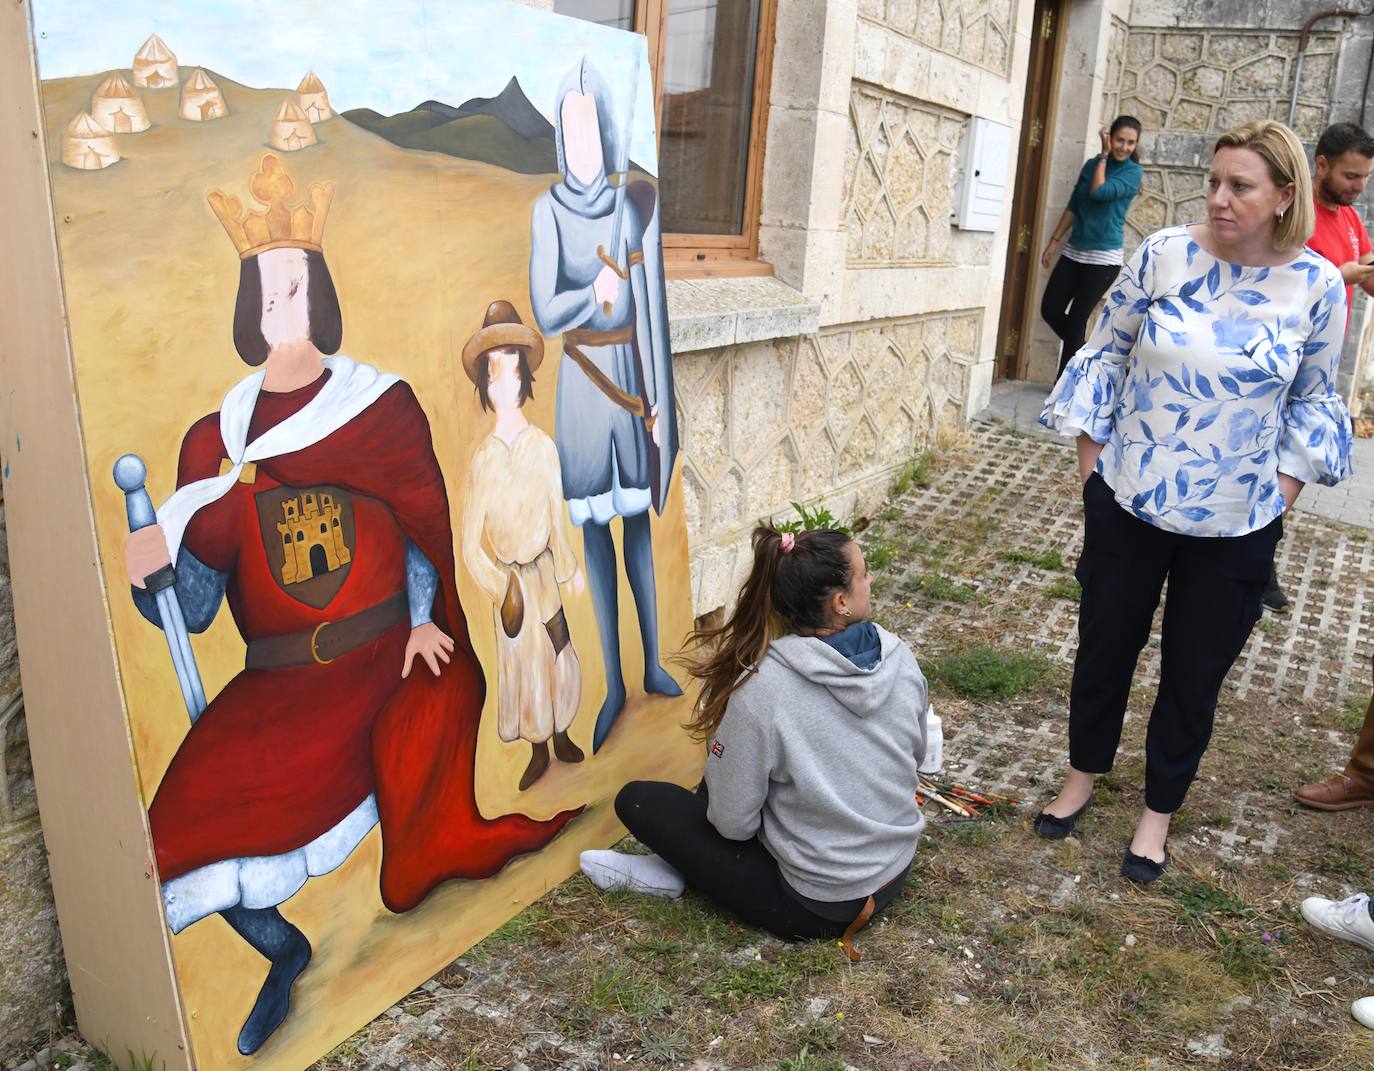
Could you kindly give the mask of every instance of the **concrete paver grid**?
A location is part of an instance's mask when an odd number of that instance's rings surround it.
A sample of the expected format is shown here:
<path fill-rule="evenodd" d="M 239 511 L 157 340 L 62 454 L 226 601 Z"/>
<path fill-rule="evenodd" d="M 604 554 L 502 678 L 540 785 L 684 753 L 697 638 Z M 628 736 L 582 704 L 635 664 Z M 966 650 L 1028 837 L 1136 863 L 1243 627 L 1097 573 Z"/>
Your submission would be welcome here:
<path fill-rule="evenodd" d="M 1278 550 L 1279 571 L 1292 603 L 1290 613 L 1256 629 L 1227 681 L 1225 693 L 1242 700 L 1256 693 L 1309 703 L 1342 704 L 1367 687 L 1369 659 L 1374 650 L 1374 542 L 1364 529 L 1352 529 L 1297 510 L 1285 520 L 1286 534 Z M 1073 452 L 1069 441 L 1030 437 L 977 423 L 971 463 L 958 472 L 944 474 L 930 487 L 911 492 L 897 505 L 927 544 L 938 542 L 942 533 L 967 524 L 970 513 L 998 521 L 995 537 L 1004 551 L 1018 550 L 1034 554 L 1057 549 L 1070 570 L 1082 547 L 1082 508 Z M 998 563 L 991 575 L 964 579 L 991 601 L 978 616 L 1011 622 L 1017 636 L 1046 655 L 1069 661 L 1076 649 L 1077 605 L 1068 599 L 1044 599 L 1044 588 L 1066 574 L 1049 574 L 1012 563 Z M 1150 643 L 1142 654 L 1136 682 L 1152 688 L 1158 682 L 1160 602 Z M 933 625 L 948 626 L 941 614 L 927 614 L 912 623 L 912 640 L 943 646 L 942 637 L 926 634 Z M 927 563 L 920 557 L 908 565 L 907 576 L 919 575 Z"/>
<path fill-rule="evenodd" d="M 975 422 L 971 447 L 924 488 L 914 489 L 894 504 L 913 549 L 877 602 L 878 615 L 912 644 L 919 658 L 977 640 L 984 643 L 993 625 L 993 642 L 1010 649 L 1035 650 L 1056 661 L 1071 663 L 1077 647 L 1077 602 L 1050 594 L 1050 586 L 1070 575 L 1082 545 L 1082 505 L 1071 440 L 1009 431 L 1005 426 Z M 1218 722 L 1244 719 L 1247 701 L 1268 697 L 1293 705 L 1295 729 L 1311 739 L 1314 754 L 1338 770 L 1352 742 L 1348 736 L 1315 724 L 1312 715 L 1367 696 L 1374 627 L 1374 540 L 1364 531 L 1295 510 L 1279 550 L 1279 567 L 1293 605 L 1289 615 L 1265 615 L 1223 685 Z M 1055 785 L 1066 765 L 1066 710 L 1040 712 L 1022 708 L 984 712 L 946 722 L 945 762 L 951 775 L 1025 798 L 1033 785 Z M 1226 858 L 1249 861 L 1272 853 L 1284 832 L 1252 793 L 1223 802 L 1232 819 L 1225 826 L 1201 826 L 1192 837 Z M 976 571 L 953 578 L 978 590 L 980 606 L 946 602 L 922 607 L 904 591 L 931 569 L 960 569 L 957 546 L 974 538 L 980 521 L 985 531 Z M 1159 678 L 1159 631 L 1167 587 L 1135 675 L 1136 692 L 1153 693 Z M 1002 559 L 1009 550 L 1036 555 L 1058 550 L 1066 567 L 1061 573 Z"/>

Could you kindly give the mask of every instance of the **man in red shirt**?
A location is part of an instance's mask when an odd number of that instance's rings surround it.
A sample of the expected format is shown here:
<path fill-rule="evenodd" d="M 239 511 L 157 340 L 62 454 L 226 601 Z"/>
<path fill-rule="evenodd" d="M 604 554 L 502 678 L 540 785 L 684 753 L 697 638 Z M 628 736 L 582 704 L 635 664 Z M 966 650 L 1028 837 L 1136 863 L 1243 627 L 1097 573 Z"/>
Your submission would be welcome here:
<path fill-rule="evenodd" d="M 1374 248 L 1360 217 L 1351 206 L 1364 190 L 1374 169 L 1374 138 L 1354 123 L 1338 123 L 1324 130 L 1316 147 L 1316 178 L 1314 188 L 1317 227 L 1308 245 L 1338 266 L 1347 285 L 1348 307 L 1357 285 L 1374 296 Z M 1304 785 L 1295 790 L 1295 797 L 1306 806 L 1332 811 L 1374 806 L 1374 704 L 1372 700 L 1359 738 L 1343 773 L 1320 782 Z"/>
<path fill-rule="evenodd" d="M 1329 127 L 1322 133 L 1316 148 L 1316 173 L 1314 187 L 1316 227 L 1307 245 L 1338 266 L 1347 285 L 1348 308 L 1353 301 L 1355 285 L 1361 286 L 1368 294 L 1374 295 L 1374 247 L 1359 215 L 1352 206 L 1364 191 L 1374 169 L 1374 138 L 1354 123 L 1339 123 Z"/>
<path fill-rule="evenodd" d="M 1339 268 L 1347 286 L 1347 325 L 1357 285 L 1374 296 L 1374 248 L 1360 216 L 1352 206 L 1364 191 L 1374 169 L 1374 138 L 1355 123 L 1336 123 L 1325 129 L 1318 140 L 1315 155 L 1314 202 L 1316 225 L 1307 245 Z M 1272 611 L 1283 612 L 1288 608 L 1289 601 L 1279 585 L 1276 570 L 1271 568 L 1271 577 L 1263 595 L 1263 604 Z M 1374 756 L 1371 752 L 1371 775 L 1374 776 Z"/>

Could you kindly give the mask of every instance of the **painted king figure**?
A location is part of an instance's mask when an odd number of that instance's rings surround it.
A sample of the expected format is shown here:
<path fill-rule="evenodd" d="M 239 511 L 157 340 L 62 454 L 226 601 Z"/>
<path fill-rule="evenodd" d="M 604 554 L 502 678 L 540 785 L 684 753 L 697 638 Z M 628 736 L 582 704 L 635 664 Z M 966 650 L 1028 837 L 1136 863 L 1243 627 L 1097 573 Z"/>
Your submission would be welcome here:
<path fill-rule="evenodd" d="M 662 512 L 678 447 L 656 190 L 650 181 L 629 182 L 630 108 L 619 126 L 607 85 L 586 59 L 563 82 L 557 94 L 555 136 L 561 179 L 533 205 L 530 286 L 533 313 L 544 335 L 561 335 L 563 350 L 557 384 L 555 438 L 570 518 L 582 530 L 585 563 L 599 629 L 607 691 L 594 727 L 593 751 L 603 745 L 626 701 L 619 640 L 617 557 L 610 526 L 613 517 L 622 518 L 624 568 L 635 600 L 644 660 L 644 690 L 653 695 L 680 696 L 682 691 L 660 664 L 657 606 L 649 510 Z"/>
<path fill-rule="evenodd" d="M 238 200 L 213 190 L 209 200 L 241 258 L 233 341 L 245 363 L 264 367 L 228 391 L 220 411 L 195 422 L 182 441 L 176 492 L 157 513 L 158 524 L 131 534 L 125 556 L 137 606 L 155 625 L 163 622 L 143 580 L 175 561 L 177 595 L 190 632 L 208 628 L 225 598 L 246 647 L 245 665 L 195 720 L 160 783 L 148 812 L 167 920 L 175 933 L 216 912 L 270 963 L 267 978 L 237 1040 L 240 1053 L 255 1053 L 287 1016 L 291 985 L 311 958 L 311 944 L 278 910 L 309 879 L 337 868 L 376 824 L 381 826 L 380 896 L 391 912 L 406 912 L 445 879 L 490 877 L 516 855 L 541 848 L 576 814 L 569 810 L 545 822 L 514 814 L 488 819 L 479 812 L 474 785 L 475 748 L 486 683 L 471 645 L 456 586 L 449 502 L 425 415 L 410 387 L 396 376 L 338 355 L 343 321 L 320 243 L 334 184 L 314 184 L 303 202 L 291 204 L 292 181 L 270 153 L 251 180 L 251 193 L 266 209 L 244 213 Z"/>

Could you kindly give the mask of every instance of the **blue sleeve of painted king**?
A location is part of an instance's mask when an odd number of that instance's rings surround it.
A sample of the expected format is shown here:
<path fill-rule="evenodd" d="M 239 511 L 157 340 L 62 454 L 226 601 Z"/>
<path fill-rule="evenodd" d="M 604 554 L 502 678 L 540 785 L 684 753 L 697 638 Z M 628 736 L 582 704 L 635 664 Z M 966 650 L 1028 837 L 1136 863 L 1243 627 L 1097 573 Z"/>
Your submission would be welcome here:
<path fill-rule="evenodd" d="M 182 547 L 177 557 L 175 591 L 189 632 L 197 634 L 204 632 L 212 622 L 224 597 L 227 580 L 227 573 L 216 570 L 204 564 L 189 551 Z M 138 610 L 150 622 L 161 629 L 162 623 L 155 595 L 146 589 L 131 587 L 134 603 Z"/>
<path fill-rule="evenodd" d="M 411 540 L 406 541 L 406 566 L 407 592 L 411 625 L 412 629 L 432 621 L 432 608 L 438 585 L 438 570 Z"/>

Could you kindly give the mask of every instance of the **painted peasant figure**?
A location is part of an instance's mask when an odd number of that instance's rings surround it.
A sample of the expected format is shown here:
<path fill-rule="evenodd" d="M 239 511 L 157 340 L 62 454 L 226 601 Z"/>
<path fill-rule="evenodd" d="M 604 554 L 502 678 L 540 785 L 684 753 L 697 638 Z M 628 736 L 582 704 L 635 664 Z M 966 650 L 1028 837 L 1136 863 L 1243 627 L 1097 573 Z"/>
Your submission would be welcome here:
<path fill-rule="evenodd" d="M 682 690 L 659 663 L 658 620 L 649 510 L 662 510 L 678 447 L 655 190 L 650 182 L 627 183 L 629 123 L 615 112 L 608 89 L 596 70 L 585 59 L 562 83 L 556 101 L 555 136 L 562 179 L 536 201 L 532 212 L 531 303 L 539 328 L 546 336 L 562 336 L 563 354 L 558 373 L 555 439 L 562 473 L 562 491 L 572 521 L 582 529 L 585 559 L 601 641 L 607 692 L 597 716 L 592 750 L 600 750 L 627 697 L 620 659 L 617 563 L 610 523 L 622 517 L 625 570 L 635 601 L 644 658 L 644 691 L 678 697 Z M 612 185 L 611 171 L 619 166 L 621 185 Z"/>
<path fill-rule="evenodd" d="M 502 742 L 529 741 L 533 754 L 518 786 L 524 791 L 549 768 L 549 743 L 562 762 L 581 762 L 585 755 L 567 736 L 581 699 L 581 671 L 562 605 L 559 584 L 571 582 L 579 591 L 584 581 L 565 532 L 559 458 L 553 439 L 525 418 L 521 406 L 532 397 L 533 376 L 543 359 L 543 339 L 523 322 L 512 305 L 498 300 L 489 307 L 483 327 L 469 339 L 463 350 L 463 368 L 476 387 L 482 409 L 495 411 L 494 430 L 478 445 L 469 470 L 462 537 L 462 558 L 475 581 L 493 602 L 498 658 L 498 733 Z"/>

